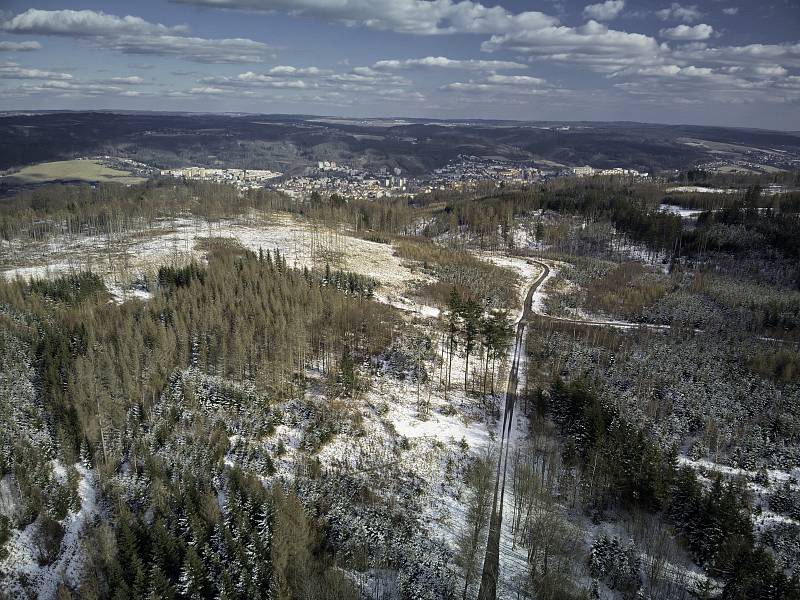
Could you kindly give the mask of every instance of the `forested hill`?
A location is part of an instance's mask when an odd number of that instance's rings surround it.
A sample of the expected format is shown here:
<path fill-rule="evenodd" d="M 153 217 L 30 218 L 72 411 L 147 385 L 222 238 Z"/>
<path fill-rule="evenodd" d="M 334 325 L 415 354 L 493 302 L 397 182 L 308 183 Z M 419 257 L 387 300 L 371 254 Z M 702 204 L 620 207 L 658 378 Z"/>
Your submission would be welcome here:
<path fill-rule="evenodd" d="M 510 160 L 549 161 L 568 166 L 590 164 L 598 168 L 621 166 L 653 172 L 665 169 L 682 169 L 721 157 L 759 161 L 765 157 L 752 155 L 767 152 L 787 160 L 800 155 L 800 136 L 792 133 L 680 125 L 676 126 L 634 123 L 466 122 L 407 120 L 350 120 L 278 115 L 75 112 L 53 112 L 45 113 L 7 113 L 0 116 L 0 134 L 6 142 L 0 149 L 0 170 L 43 161 L 102 154 L 131 158 L 160 168 L 195 165 L 274 169 L 284 172 L 328 159 L 363 165 L 398 167 L 411 174 L 420 174 L 441 166 L 461 154 L 502 157 Z"/>

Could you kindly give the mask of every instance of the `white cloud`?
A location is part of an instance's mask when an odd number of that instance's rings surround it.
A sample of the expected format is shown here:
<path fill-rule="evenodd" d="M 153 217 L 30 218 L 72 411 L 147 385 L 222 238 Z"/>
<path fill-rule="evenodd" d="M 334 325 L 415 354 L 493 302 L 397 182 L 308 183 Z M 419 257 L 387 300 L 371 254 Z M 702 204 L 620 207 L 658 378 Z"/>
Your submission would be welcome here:
<path fill-rule="evenodd" d="M 34 91 L 45 90 L 53 90 L 96 94 L 100 94 L 112 92 L 123 92 L 122 88 L 113 85 L 94 83 L 85 83 L 65 81 L 46 81 L 29 88 Z"/>
<path fill-rule="evenodd" d="M 774 103 L 795 102 L 800 100 L 800 90 L 792 85 L 788 69 L 775 64 L 758 60 L 751 63 L 730 60 L 731 55 L 753 54 L 754 49 L 745 47 L 734 47 L 725 49 L 696 48 L 688 52 L 674 52 L 673 59 L 679 54 L 682 61 L 695 60 L 699 57 L 717 56 L 718 67 L 708 66 L 708 60 L 703 64 L 668 64 L 649 66 L 631 66 L 609 76 L 615 79 L 626 79 L 627 81 L 613 84 L 614 88 L 632 95 L 643 101 L 658 103 L 681 102 L 716 102 L 724 104 L 737 103 Z M 787 48 L 773 48 L 768 51 L 761 49 L 760 54 L 787 53 Z"/>
<path fill-rule="evenodd" d="M 780 66 L 775 65 L 773 66 L 757 66 L 752 69 L 755 74 L 767 77 L 785 77 L 788 73 L 787 69 Z"/>
<path fill-rule="evenodd" d="M 470 82 L 455 82 L 445 85 L 440 88 L 443 91 L 475 93 L 523 93 L 535 95 L 542 95 L 550 90 L 539 90 L 535 89 L 521 90 L 515 90 L 511 91 L 507 88 L 501 85 L 482 82 L 468 81 Z"/>
<path fill-rule="evenodd" d="M 440 91 L 480 97 L 482 102 L 490 102 L 494 101 L 505 102 L 516 97 L 528 97 L 566 94 L 568 91 L 550 84 L 544 79 L 536 77 L 523 75 L 503 75 L 492 73 L 483 80 L 471 80 L 464 82 L 458 81 L 441 86 Z"/>
<path fill-rule="evenodd" d="M 389 71 L 413 69 L 417 68 L 462 70 L 475 71 L 491 71 L 525 69 L 529 67 L 525 64 L 517 62 L 493 60 L 478 60 L 474 59 L 464 60 L 452 59 L 440 56 L 429 56 L 418 59 L 392 60 L 382 60 L 375 63 L 372 69 Z"/>
<path fill-rule="evenodd" d="M 793 68 L 800 68 L 800 43 L 786 43 L 782 44 L 751 44 L 743 46 L 732 46 L 688 48 L 679 48 L 673 51 L 673 55 L 676 59 L 691 62 L 707 62 L 739 66 L 750 65 L 772 66 L 776 65 Z"/>
<path fill-rule="evenodd" d="M 696 5 L 684 6 L 678 3 L 672 3 L 671 6 L 660 10 L 656 11 L 656 15 L 662 20 L 677 20 L 689 23 L 699 20 L 703 15 Z"/>
<path fill-rule="evenodd" d="M 149 22 L 139 17 L 131 16 L 121 17 L 91 10 L 47 10 L 29 9 L 2 24 L 1 29 L 10 33 L 50 35 L 82 39 L 94 46 L 110 49 L 129 54 L 178 55 L 188 60 L 204 63 L 242 63 L 261 62 L 269 48 L 265 44 L 244 38 L 221 39 L 209 39 L 189 36 L 187 27 L 182 25 L 171 27 Z"/>
<path fill-rule="evenodd" d="M 112 77 L 107 81 L 112 84 L 123 85 L 134 85 L 144 83 L 144 79 L 139 76 L 121 76 L 117 77 Z"/>
<path fill-rule="evenodd" d="M 492 74 L 486 78 L 489 83 L 502 85 L 527 86 L 544 86 L 548 85 L 545 79 L 530 76 L 518 75 L 504 75 Z"/>
<path fill-rule="evenodd" d="M 595 21 L 590 21 L 581 27 L 554 26 L 493 36 L 482 44 L 482 50 L 489 52 L 504 50 L 526 54 L 542 59 L 581 64 L 600 72 L 612 72 L 632 63 L 654 63 L 663 62 L 662 54 L 667 50 L 652 37 L 642 34 L 615 30 Z"/>
<path fill-rule="evenodd" d="M 607 21 L 616 18 L 624 8 L 625 4 L 625 0 L 606 0 L 605 2 L 588 5 L 583 9 L 583 16 L 587 18 L 599 21 Z"/>
<path fill-rule="evenodd" d="M 681 24 L 676 27 L 661 29 L 659 33 L 661 37 L 668 39 L 682 41 L 697 41 L 706 40 L 710 38 L 714 32 L 713 27 L 706 24 L 700 24 L 692 26 Z"/>
<path fill-rule="evenodd" d="M 275 76 L 283 76 L 300 77 L 309 75 L 314 76 L 326 73 L 328 72 L 315 67 L 299 68 L 292 66 L 287 66 L 281 65 L 272 68 L 269 70 L 269 74 Z"/>
<path fill-rule="evenodd" d="M 14 42 L 6 41 L 0 41 L 0 52 L 5 51 L 32 51 L 41 49 L 40 43 L 35 41 Z"/>
<path fill-rule="evenodd" d="M 196 86 L 185 90 L 173 90 L 166 94 L 168 98 L 213 97 L 234 97 L 238 95 L 293 103 L 308 102 L 316 104 L 325 99 L 330 103 L 338 105 L 352 105 L 376 102 L 396 101 L 421 102 L 426 98 L 422 92 L 410 88 L 411 82 L 400 75 L 376 70 L 370 67 L 355 67 L 343 72 L 335 72 L 315 67 L 298 67 L 281 65 L 262 72 L 249 71 L 229 76 L 210 76 L 199 79 Z"/>
<path fill-rule="evenodd" d="M 121 17 L 91 10 L 48 10 L 30 9 L 11 18 L 3 24 L 3 29 L 7 32 L 88 37 L 107 36 L 114 34 L 123 35 L 169 35 L 186 33 L 186 26 L 169 27 L 159 24 L 155 24 L 134 16 Z"/>
<path fill-rule="evenodd" d="M 722 13 L 723 12 L 724 14 L 732 16 L 737 14 L 740 8 L 736 7 L 728 7 L 723 9 Z"/>
<path fill-rule="evenodd" d="M 173 0 L 173 2 L 219 8 L 233 8 L 249 10 L 280 11 L 294 15 L 308 16 L 351 26 L 357 25 L 375 29 L 422 35 L 458 33 L 494 33 L 557 24 L 557 19 L 537 11 L 530 11 L 514 14 L 501 6 L 489 7 L 471 0 L 264 0 Z"/>
<path fill-rule="evenodd" d="M 699 102 L 705 97 L 718 102 L 797 99 L 799 90 L 800 43 L 713 47 L 714 27 L 703 22 L 700 7 L 710 13 L 706 3 L 687 5 L 664 0 L 655 7 L 670 5 L 657 11 L 661 37 L 611 28 L 606 23 L 627 13 L 624 0 L 599 0 L 583 7 L 584 25 L 563 26 L 557 18 L 537 11 L 514 13 L 493 1 L 485 5 L 476 0 L 171 0 L 179 3 L 280 13 L 319 19 L 348 26 L 418 35 L 479 34 L 483 52 L 498 52 L 497 56 L 455 59 L 437 55 L 376 61 L 373 65 L 352 67 L 333 56 L 325 68 L 314 66 L 243 67 L 232 72 L 193 73 L 192 85 L 166 84 L 142 72 L 146 79 L 114 72 L 117 76 L 85 82 L 63 73 L 0 63 L 0 79 L 17 80 L 21 93 L 130 96 L 155 95 L 174 98 L 220 98 L 227 103 L 239 96 L 297 103 L 307 102 L 346 106 L 393 101 L 421 102 L 425 86 L 452 102 L 525 104 L 542 95 L 568 100 L 576 93 L 526 73 L 539 61 L 575 66 L 608 76 L 611 90 L 588 89 L 586 94 L 632 94 L 647 102 Z M 82 45 L 130 54 L 168 55 L 205 63 L 260 63 L 272 52 L 265 44 L 247 39 L 207 39 L 191 35 L 187 26 L 158 24 L 135 16 L 118 16 L 92 10 L 29 10 L 0 22 L 0 31 L 21 35 L 48 35 L 74 39 Z M 0 51 L 37 50 L 38 42 L 0 42 Z M 433 76 L 421 77 L 424 70 L 455 73 L 455 83 L 431 82 Z M 736 8 L 722 9 L 731 1 L 720 1 L 716 9 L 732 16 Z M 420 87 L 410 79 L 420 76 Z M 653 7 L 646 14 L 654 21 Z M 3 93 L 17 93 L 5 87 Z"/>
<path fill-rule="evenodd" d="M 63 81 L 72 79 L 74 77 L 70 74 L 50 71 L 33 68 L 34 69 L 20 67 L 17 63 L 5 62 L 7 63 L 0 63 L 0 79 L 30 79 L 53 80 L 59 80 Z"/>
<path fill-rule="evenodd" d="M 126 97 L 153 96 L 153 92 L 145 92 L 107 83 L 50 80 L 20 86 L 7 91 L 13 96 L 20 97 L 30 96 L 36 94 L 41 94 L 49 96 L 74 98 L 79 97 L 120 96 Z"/>
<path fill-rule="evenodd" d="M 357 67 L 345 72 L 337 73 L 313 67 L 278 66 L 262 73 L 249 71 L 233 76 L 215 76 L 202 78 L 197 82 L 203 85 L 223 90 L 242 89 L 249 90 L 270 88 L 287 90 L 334 89 L 338 91 L 380 94 L 383 90 L 409 86 L 411 82 L 403 77 L 393 74 L 380 72 L 368 67 Z"/>

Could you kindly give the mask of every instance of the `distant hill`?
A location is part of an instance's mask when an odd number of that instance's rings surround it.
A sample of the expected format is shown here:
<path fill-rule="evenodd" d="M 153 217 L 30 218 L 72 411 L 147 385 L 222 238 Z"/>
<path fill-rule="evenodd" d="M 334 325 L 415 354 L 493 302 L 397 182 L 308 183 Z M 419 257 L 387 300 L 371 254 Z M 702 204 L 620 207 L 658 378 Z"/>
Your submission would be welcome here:
<path fill-rule="evenodd" d="M 439 167 L 460 154 L 498 157 L 515 160 L 552 162 L 569 166 L 588 164 L 597 167 L 624 166 L 652 172 L 667 169 L 683 169 L 715 160 L 742 160 L 784 168 L 800 156 L 800 134 L 770 131 L 682 125 L 675 126 L 621 122 L 562 122 L 446 121 L 426 119 L 347 119 L 298 115 L 207 114 L 138 112 L 20 112 L 0 114 L 0 169 L 101 154 L 131 158 L 161 168 L 191 165 L 265 168 L 291 173 L 320 160 L 336 160 L 361 165 L 398 167 L 413 175 Z"/>

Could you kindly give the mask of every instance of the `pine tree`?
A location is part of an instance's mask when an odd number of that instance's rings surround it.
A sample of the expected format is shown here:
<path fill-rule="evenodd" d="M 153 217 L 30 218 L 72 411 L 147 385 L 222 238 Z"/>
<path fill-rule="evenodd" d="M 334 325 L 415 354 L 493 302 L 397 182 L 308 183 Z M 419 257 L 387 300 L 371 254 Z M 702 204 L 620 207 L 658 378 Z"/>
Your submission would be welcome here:
<path fill-rule="evenodd" d="M 472 352 L 474 350 L 480 329 L 481 309 L 480 305 L 470 296 L 461 306 L 460 315 L 464 324 L 463 329 L 465 360 L 464 389 L 465 397 L 468 391 L 469 359 Z"/>
<path fill-rule="evenodd" d="M 154 563 L 151 567 L 148 586 L 147 600 L 173 600 L 176 596 L 176 590 L 165 574 L 158 565 Z"/>
<path fill-rule="evenodd" d="M 205 597 L 207 584 L 206 575 L 203 563 L 194 548 L 190 546 L 187 550 L 179 579 L 179 584 L 178 588 L 183 598 L 191 600 L 200 599 Z"/>
<path fill-rule="evenodd" d="M 457 289 L 452 286 L 448 301 L 448 345 L 449 349 L 448 360 L 448 366 L 445 389 L 445 401 L 447 398 L 447 394 L 450 384 L 450 380 L 452 369 L 452 362 L 454 353 L 457 347 L 457 336 L 460 326 L 460 313 L 462 301 Z"/>

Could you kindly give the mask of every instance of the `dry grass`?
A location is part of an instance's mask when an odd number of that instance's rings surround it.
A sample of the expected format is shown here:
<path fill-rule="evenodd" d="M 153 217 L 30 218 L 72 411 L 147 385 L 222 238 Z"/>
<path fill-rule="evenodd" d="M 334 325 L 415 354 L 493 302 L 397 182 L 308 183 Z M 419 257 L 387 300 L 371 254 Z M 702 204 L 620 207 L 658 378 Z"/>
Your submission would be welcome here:
<path fill-rule="evenodd" d="M 95 160 L 68 160 L 42 163 L 25 167 L 7 177 L 22 183 L 41 183 L 59 181 L 77 181 L 131 184 L 146 182 L 144 178 L 132 176 L 129 172 L 107 167 Z"/>
<path fill-rule="evenodd" d="M 403 259 L 420 263 L 423 271 L 434 276 L 438 281 L 422 285 L 417 292 L 441 306 L 445 304 L 452 288 L 458 289 L 462 294 L 489 301 L 492 305 L 502 307 L 516 307 L 518 276 L 513 270 L 486 262 L 467 252 L 454 250 L 439 246 L 424 238 L 400 239 L 396 242 L 396 255 Z"/>

